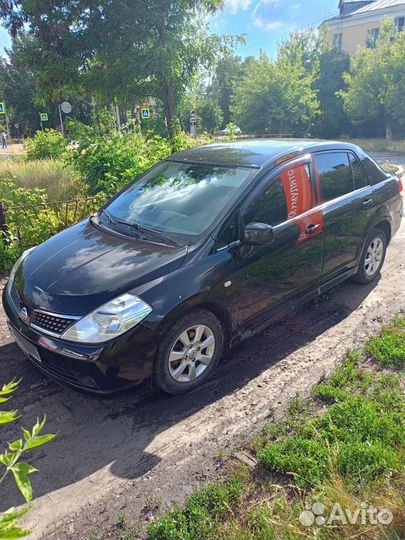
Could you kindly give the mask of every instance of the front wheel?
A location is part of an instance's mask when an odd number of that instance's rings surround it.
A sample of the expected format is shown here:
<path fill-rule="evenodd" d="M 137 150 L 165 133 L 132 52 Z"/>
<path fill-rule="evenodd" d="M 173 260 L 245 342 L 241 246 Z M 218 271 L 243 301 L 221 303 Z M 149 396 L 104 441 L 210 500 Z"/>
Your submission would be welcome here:
<path fill-rule="evenodd" d="M 358 271 L 354 278 L 358 283 L 368 283 L 372 281 L 376 278 L 380 271 L 384 261 L 386 252 L 387 240 L 385 232 L 381 229 L 375 228 L 368 237 L 366 241 L 360 258 Z"/>
<path fill-rule="evenodd" d="M 214 370 L 222 354 L 224 341 L 224 335 L 221 323 L 211 312 L 202 309 L 190 312 L 178 320 L 167 333 L 162 341 L 154 367 L 153 379 L 155 384 L 162 390 L 171 394 L 181 394 L 189 391 L 198 386 L 209 377 Z"/>

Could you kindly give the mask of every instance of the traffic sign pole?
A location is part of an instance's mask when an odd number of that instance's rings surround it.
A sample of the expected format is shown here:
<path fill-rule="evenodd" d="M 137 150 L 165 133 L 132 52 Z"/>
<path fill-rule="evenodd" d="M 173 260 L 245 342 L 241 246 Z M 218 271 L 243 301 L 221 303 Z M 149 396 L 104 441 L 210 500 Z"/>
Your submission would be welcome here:
<path fill-rule="evenodd" d="M 58 105 L 59 115 L 60 120 L 61 132 L 62 136 L 64 136 L 64 127 L 62 113 L 62 109 L 60 104 Z"/>
<path fill-rule="evenodd" d="M 190 115 L 190 132 L 191 136 L 195 138 L 197 134 L 196 126 L 197 120 L 197 114 L 196 110 L 191 110 Z"/>

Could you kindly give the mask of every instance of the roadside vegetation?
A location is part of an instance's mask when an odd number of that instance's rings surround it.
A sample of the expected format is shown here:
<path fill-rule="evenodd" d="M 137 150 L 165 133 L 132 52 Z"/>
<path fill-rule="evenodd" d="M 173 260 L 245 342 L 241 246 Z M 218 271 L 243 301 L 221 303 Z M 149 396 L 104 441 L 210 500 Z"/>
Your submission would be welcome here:
<path fill-rule="evenodd" d="M 380 336 L 370 338 L 363 353 L 357 350 L 348 352 L 344 361 L 329 378 L 319 383 L 308 400 L 295 399 L 284 417 L 267 425 L 245 450 L 257 464 L 253 469 L 234 458 L 227 459 L 228 475 L 219 482 L 204 486 L 185 501 L 184 505 L 157 516 L 147 529 L 148 540 L 239 539 L 295 539 L 300 538 L 339 539 L 369 539 L 402 538 L 405 519 L 405 400 L 404 389 L 405 321 L 402 315 L 391 324 L 384 327 Z"/>
<path fill-rule="evenodd" d="M 29 142 L 27 156 L 20 159 L 0 162 L 0 201 L 6 209 L 7 232 L 0 232 L 0 275 L 8 272 L 16 260 L 26 248 L 39 244 L 58 232 L 86 218 L 99 208 L 106 200 L 134 178 L 174 152 L 211 141 L 207 135 L 194 139 L 180 131 L 171 140 L 149 132 L 140 133 L 133 124 L 128 125 L 125 130 L 119 130 L 115 127 L 111 115 L 102 115 L 97 130 L 76 122 L 71 128 L 72 135 L 76 136 L 75 142 L 70 144 L 54 130 L 39 132 Z"/>

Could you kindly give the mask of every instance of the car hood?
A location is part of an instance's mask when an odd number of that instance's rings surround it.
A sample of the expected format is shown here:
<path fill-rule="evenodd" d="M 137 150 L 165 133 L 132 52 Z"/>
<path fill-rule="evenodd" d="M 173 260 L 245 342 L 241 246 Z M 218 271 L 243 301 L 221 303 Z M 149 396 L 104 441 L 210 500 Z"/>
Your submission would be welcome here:
<path fill-rule="evenodd" d="M 85 314 L 122 293 L 128 291 L 176 270 L 182 263 L 187 253 L 187 248 L 183 246 L 173 247 L 121 236 L 86 221 L 67 229 L 35 248 L 23 261 L 16 274 L 16 287 L 23 300 L 28 306 L 60 314 L 81 315 Z"/>

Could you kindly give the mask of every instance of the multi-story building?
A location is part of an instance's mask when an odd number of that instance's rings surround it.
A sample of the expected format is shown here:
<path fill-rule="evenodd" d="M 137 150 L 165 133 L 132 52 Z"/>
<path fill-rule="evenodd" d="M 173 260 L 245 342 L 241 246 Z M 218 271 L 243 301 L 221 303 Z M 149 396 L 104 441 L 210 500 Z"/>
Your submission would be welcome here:
<path fill-rule="evenodd" d="M 330 38 L 339 50 L 345 51 L 350 55 L 354 54 L 359 46 L 363 46 L 375 47 L 378 41 L 381 25 L 384 20 L 388 18 L 393 18 L 399 31 L 404 30 L 405 14 L 405 0 L 340 0 L 339 5 L 339 13 L 338 15 L 326 20 L 321 24 L 321 28 L 326 28 Z"/>

